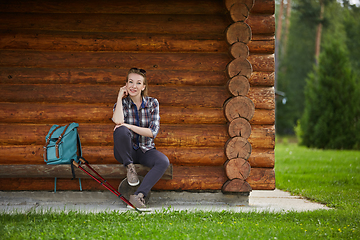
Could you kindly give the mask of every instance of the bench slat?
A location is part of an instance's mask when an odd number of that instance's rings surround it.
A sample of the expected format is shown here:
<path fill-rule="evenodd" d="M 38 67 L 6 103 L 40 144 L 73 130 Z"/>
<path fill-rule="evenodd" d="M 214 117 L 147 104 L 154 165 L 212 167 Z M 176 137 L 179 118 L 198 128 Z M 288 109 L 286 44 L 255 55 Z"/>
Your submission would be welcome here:
<path fill-rule="evenodd" d="M 72 178 L 72 173 L 70 164 L 58 165 L 47 165 L 43 164 L 29 165 L 0 165 L 0 178 L 47 178 L 51 177 L 64 178 Z M 96 171 L 105 179 L 120 179 L 126 177 L 126 169 L 123 165 L 119 164 L 91 164 L 90 166 Z M 151 169 L 139 164 L 135 164 L 136 170 L 139 176 L 144 176 Z M 89 176 L 80 169 L 74 167 L 75 173 L 76 178 L 82 178 L 86 179 L 91 177 Z M 172 175 L 173 169 L 171 163 L 168 168 L 162 177 L 162 179 L 172 179 Z M 88 171 L 91 172 L 85 165 L 81 165 Z"/>

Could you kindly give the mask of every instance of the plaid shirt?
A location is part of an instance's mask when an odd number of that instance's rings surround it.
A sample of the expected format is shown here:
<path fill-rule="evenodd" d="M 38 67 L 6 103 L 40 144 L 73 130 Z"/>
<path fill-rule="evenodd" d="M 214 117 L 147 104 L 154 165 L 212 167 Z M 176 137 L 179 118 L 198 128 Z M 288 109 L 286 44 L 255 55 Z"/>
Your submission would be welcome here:
<path fill-rule="evenodd" d="M 153 134 L 153 138 L 143 136 L 139 135 L 132 131 L 131 130 L 132 136 L 133 147 L 135 150 L 139 148 L 144 152 L 151 149 L 155 147 L 154 140 L 158 133 L 160 128 L 159 103 L 157 99 L 149 97 L 143 97 L 143 100 L 139 110 L 137 108 L 129 96 L 122 99 L 123 110 L 124 116 L 124 122 L 128 124 L 139 126 L 139 127 L 150 128 Z M 115 102 L 114 109 L 115 111 L 116 103 Z"/>

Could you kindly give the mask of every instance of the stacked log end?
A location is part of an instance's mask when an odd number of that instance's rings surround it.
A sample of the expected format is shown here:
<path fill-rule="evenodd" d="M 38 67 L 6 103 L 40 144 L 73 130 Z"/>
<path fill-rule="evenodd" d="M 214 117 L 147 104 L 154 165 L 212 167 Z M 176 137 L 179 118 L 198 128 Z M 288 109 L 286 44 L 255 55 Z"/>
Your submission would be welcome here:
<path fill-rule="evenodd" d="M 225 193 L 234 193 L 249 192 L 252 190 L 251 183 L 253 176 L 261 176 L 264 172 L 262 168 L 257 169 L 251 175 L 252 165 L 256 167 L 256 163 L 264 161 L 261 167 L 265 165 L 269 167 L 273 167 L 269 162 L 269 158 L 273 157 L 269 151 L 261 151 L 264 155 L 264 159 L 256 158 L 260 155 L 262 144 L 256 146 L 254 157 L 250 157 L 252 154 L 252 141 L 248 140 L 251 134 L 252 127 L 251 124 L 264 124 L 261 120 L 258 122 L 251 121 L 255 113 L 255 108 L 262 109 L 272 109 L 272 103 L 268 102 L 263 104 L 258 103 L 256 99 L 261 99 L 261 96 L 252 97 L 249 93 L 251 86 L 257 86 L 256 79 L 261 79 L 262 84 L 271 77 L 272 66 L 269 63 L 262 66 L 257 65 L 258 58 L 272 58 L 267 56 L 250 55 L 248 45 L 258 45 L 252 41 L 252 30 L 247 21 L 251 11 L 255 4 L 255 0 L 225 0 L 225 4 L 230 17 L 233 22 L 226 30 L 226 39 L 229 45 L 229 53 L 233 59 L 227 66 L 226 71 L 228 79 L 227 88 L 232 97 L 224 103 L 224 114 L 228 122 L 228 131 L 230 138 L 225 145 L 225 153 L 227 160 L 224 165 L 226 175 L 228 179 L 223 185 L 222 190 Z M 275 182 L 271 176 L 270 176 L 270 185 Z M 271 148 L 272 142 L 271 138 L 267 145 Z M 259 188 L 274 188 L 268 185 Z M 270 91 L 272 89 L 266 89 L 264 93 Z M 256 37 L 263 40 L 266 37 Z M 252 46 L 252 52 L 257 52 Z M 257 69 L 253 75 L 253 68 Z M 264 48 L 259 51 L 264 53 Z M 268 82 L 270 86 L 273 83 Z"/>

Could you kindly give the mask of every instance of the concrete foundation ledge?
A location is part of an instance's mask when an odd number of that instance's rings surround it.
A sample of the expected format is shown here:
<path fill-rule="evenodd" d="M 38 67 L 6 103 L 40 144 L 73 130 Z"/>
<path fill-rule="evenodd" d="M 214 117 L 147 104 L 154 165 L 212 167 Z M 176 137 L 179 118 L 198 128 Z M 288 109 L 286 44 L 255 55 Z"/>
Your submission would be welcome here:
<path fill-rule="evenodd" d="M 190 204 L 199 205 L 199 204 L 206 205 L 223 205 L 225 204 L 231 206 L 249 206 L 249 197 L 250 193 L 223 194 L 221 191 L 168 191 L 151 191 L 151 196 L 149 200 L 149 205 L 192 205 Z"/>

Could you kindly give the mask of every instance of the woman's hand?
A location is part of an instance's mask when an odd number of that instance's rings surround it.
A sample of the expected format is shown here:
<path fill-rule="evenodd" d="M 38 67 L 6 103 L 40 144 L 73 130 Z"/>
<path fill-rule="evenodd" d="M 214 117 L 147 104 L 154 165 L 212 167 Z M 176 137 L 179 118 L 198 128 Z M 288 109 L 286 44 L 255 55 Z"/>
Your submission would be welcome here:
<path fill-rule="evenodd" d="M 126 86 L 124 86 L 120 88 L 118 95 L 118 99 L 120 99 L 120 100 L 128 95 L 128 90 L 127 92 Z"/>
<path fill-rule="evenodd" d="M 125 123 L 121 123 L 123 124 L 118 124 L 114 127 L 114 131 L 119 127 L 124 126 L 136 133 L 143 136 L 153 138 L 153 134 L 150 128 L 139 127 L 137 126 Z"/>
<path fill-rule="evenodd" d="M 123 124 L 119 124 L 114 127 L 114 131 L 119 127 L 124 126 L 128 128 L 130 131 L 131 129 L 131 127 L 132 125 L 124 123 Z"/>

